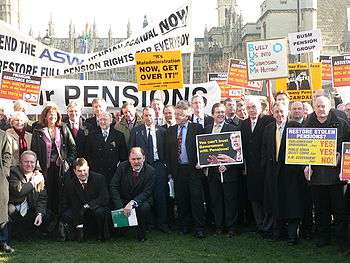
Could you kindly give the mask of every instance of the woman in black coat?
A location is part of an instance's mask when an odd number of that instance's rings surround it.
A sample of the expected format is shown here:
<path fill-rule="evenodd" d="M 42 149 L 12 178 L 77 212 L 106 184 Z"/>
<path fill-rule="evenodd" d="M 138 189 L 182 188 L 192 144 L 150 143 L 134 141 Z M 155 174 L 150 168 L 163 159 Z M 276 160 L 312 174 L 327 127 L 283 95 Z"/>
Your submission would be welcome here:
<path fill-rule="evenodd" d="M 38 127 L 34 128 L 31 145 L 31 150 L 37 154 L 39 164 L 45 179 L 45 184 L 47 188 L 48 200 L 48 209 L 52 211 L 54 214 L 58 215 L 59 201 L 59 196 L 61 189 L 64 175 L 68 170 L 70 166 L 77 157 L 76 147 L 74 139 L 68 127 L 62 123 L 62 117 L 57 106 L 55 105 L 50 105 L 45 107 L 41 114 Z"/>

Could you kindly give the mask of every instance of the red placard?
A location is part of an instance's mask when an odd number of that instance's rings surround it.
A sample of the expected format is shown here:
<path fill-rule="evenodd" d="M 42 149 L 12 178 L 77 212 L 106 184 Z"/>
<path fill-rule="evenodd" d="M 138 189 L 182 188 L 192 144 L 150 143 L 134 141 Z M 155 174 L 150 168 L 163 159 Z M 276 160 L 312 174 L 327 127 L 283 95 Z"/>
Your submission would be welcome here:
<path fill-rule="evenodd" d="M 332 57 L 333 75 L 333 86 L 335 87 L 339 87 L 350 86 L 350 56 L 334 56 Z"/>
<path fill-rule="evenodd" d="M 28 75 L 9 72 L 4 71 L 2 75 L 2 79 L 0 91 L 0 98 L 12 100 L 16 100 L 21 99 L 31 104 L 38 104 L 40 92 L 41 81 L 41 77 L 32 76 Z"/>
<path fill-rule="evenodd" d="M 332 69 L 331 71 L 332 65 L 332 58 L 331 56 L 327 56 L 321 55 L 319 61 L 320 59 L 320 63 L 322 63 L 322 80 L 324 81 L 328 81 L 332 80 Z"/>

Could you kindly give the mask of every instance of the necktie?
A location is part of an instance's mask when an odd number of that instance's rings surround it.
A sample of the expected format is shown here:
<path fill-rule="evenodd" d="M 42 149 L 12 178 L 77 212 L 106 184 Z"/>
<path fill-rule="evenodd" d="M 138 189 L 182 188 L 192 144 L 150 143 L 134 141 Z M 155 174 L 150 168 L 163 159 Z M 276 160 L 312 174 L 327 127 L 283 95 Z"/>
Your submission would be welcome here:
<path fill-rule="evenodd" d="M 74 138 L 76 138 L 78 133 L 78 129 L 76 127 L 75 129 L 75 125 L 72 129 L 72 133 Z"/>
<path fill-rule="evenodd" d="M 85 190 L 87 186 L 87 182 L 83 182 L 81 183 L 83 190 Z"/>
<path fill-rule="evenodd" d="M 139 179 L 138 174 L 138 172 L 134 171 L 132 171 L 132 176 L 133 184 L 136 185 L 137 184 Z"/>
<path fill-rule="evenodd" d="M 182 133 L 184 126 L 179 126 L 177 139 L 177 143 L 178 149 L 177 148 L 178 156 L 178 160 L 180 161 L 181 150 L 182 140 Z"/>
<path fill-rule="evenodd" d="M 281 141 L 281 127 L 277 127 L 276 130 L 276 161 L 278 161 L 278 158 L 279 152 Z"/>
<path fill-rule="evenodd" d="M 251 127 L 252 133 L 254 131 L 255 127 L 256 121 L 251 121 Z"/>
<path fill-rule="evenodd" d="M 107 130 L 103 130 L 102 134 L 103 134 L 104 141 L 106 141 L 108 136 L 108 134 Z"/>
<path fill-rule="evenodd" d="M 153 164 L 154 160 L 154 150 L 153 139 L 151 133 L 151 128 L 148 128 L 147 145 L 147 158 L 149 163 L 152 164 Z"/>
<path fill-rule="evenodd" d="M 221 125 L 219 124 L 215 124 L 213 129 L 213 133 L 220 133 L 221 129 Z"/>

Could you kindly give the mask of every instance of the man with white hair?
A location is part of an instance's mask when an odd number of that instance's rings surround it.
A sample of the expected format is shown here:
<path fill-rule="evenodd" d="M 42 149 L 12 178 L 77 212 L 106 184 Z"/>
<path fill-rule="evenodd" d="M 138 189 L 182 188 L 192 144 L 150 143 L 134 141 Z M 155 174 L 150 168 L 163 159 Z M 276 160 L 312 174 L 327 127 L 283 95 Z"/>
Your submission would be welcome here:
<path fill-rule="evenodd" d="M 310 167 L 306 165 L 304 172 L 307 179 L 310 180 L 311 190 L 316 209 L 319 239 L 317 243 L 317 247 L 322 247 L 330 244 L 331 236 L 331 215 L 333 215 L 335 226 L 335 235 L 337 243 L 341 246 L 346 245 L 348 237 L 347 234 L 348 219 L 345 210 L 344 188 L 347 183 L 340 181 L 339 177 L 340 171 L 340 155 L 342 148 L 342 142 L 348 141 L 350 132 L 349 124 L 341 118 L 337 117 L 334 111 L 331 110 L 331 101 L 326 96 L 318 96 L 314 102 L 314 112 L 308 118 L 304 126 L 308 128 L 337 128 L 337 166 L 328 166 L 322 165 Z"/>
<path fill-rule="evenodd" d="M 274 120 L 274 118 L 268 115 L 262 115 L 262 108 L 260 100 L 258 97 L 250 97 L 247 101 L 246 105 L 248 113 L 248 118 L 242 121 L 241 129 L 242 135 L 243 154 L 245 161 L 247 172 L 247 181 L 248 199 L 251 201 L 258 232 L 262 234 L 264 233 L 264 226 L 263 228 L 264 216 L 263 200 L 264 194 L 264 174 L 261 165 L 261 152 L 263 133 L 266 126 Z"/>
<path fill-rule="evenodd" d="M 97 129 L 89 133 L 86 143 L 86 150 L 88 161 L 92 170 L 101 174 L 105 176 L 105 179 L 108 185 L 110 181 L 116 170 L 118 163 L 127 160 L 127 149 L 125 141 L 123 134 L 115 129 L 111 125 L 112 121 L 112 117 L 110 113 L 106 112 L 103 112 L 98 116 L 99 126 Z"/>

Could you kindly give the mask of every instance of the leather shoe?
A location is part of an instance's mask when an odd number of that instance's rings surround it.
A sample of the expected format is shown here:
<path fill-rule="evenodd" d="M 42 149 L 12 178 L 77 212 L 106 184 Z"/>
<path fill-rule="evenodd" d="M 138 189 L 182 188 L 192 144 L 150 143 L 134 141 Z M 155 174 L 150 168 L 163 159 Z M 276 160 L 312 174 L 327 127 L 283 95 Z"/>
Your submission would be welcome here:
<path fill-rule="evenodd" d="M 196 232 L 196 237 L 200 239 L 206 238 L 205 237 L 204 231 L 200 230 L 199 230 L 197 231 Z"/>
<path fill-rule="evenodd" d="M 183 227 L 180 232 L 182 235 L 186 235 L 189 234 L 189 229 L 187 227 Z"/>
<path fill-rule="evenodd" d="M 158 228 L 158 230 L 166 234 L 170 233 L 170 232 L 169 228 L 165 225 L 160 225 Z"/>
<path fill-rule="evenodd" d="M 11 253 L 15 252 L 15 250 L 5 242 L 1 242 L 0 245 L 0 250 L 6 253 Z"/>
<path fill-rule="evenodd" d="M 293 246 L 298 244 L 298 239 L 296 238 L 292 238 L 288 239 L 287 243 L 289 246 Z"/>
<path fill-rule="evenodd" d="M 229 230 L 227 235 L 229 238 L 233 238 L 235 236 L 235 232 L 233 230 Z"/>
<path fill-rule="evenodd" d="M 330 245 L 330 240 L 326 238 L 321 238 L 323 239 L 319 239 L 316 244 L 317 247 L 319 248 L 326 247 L 324 246 Z"/>

